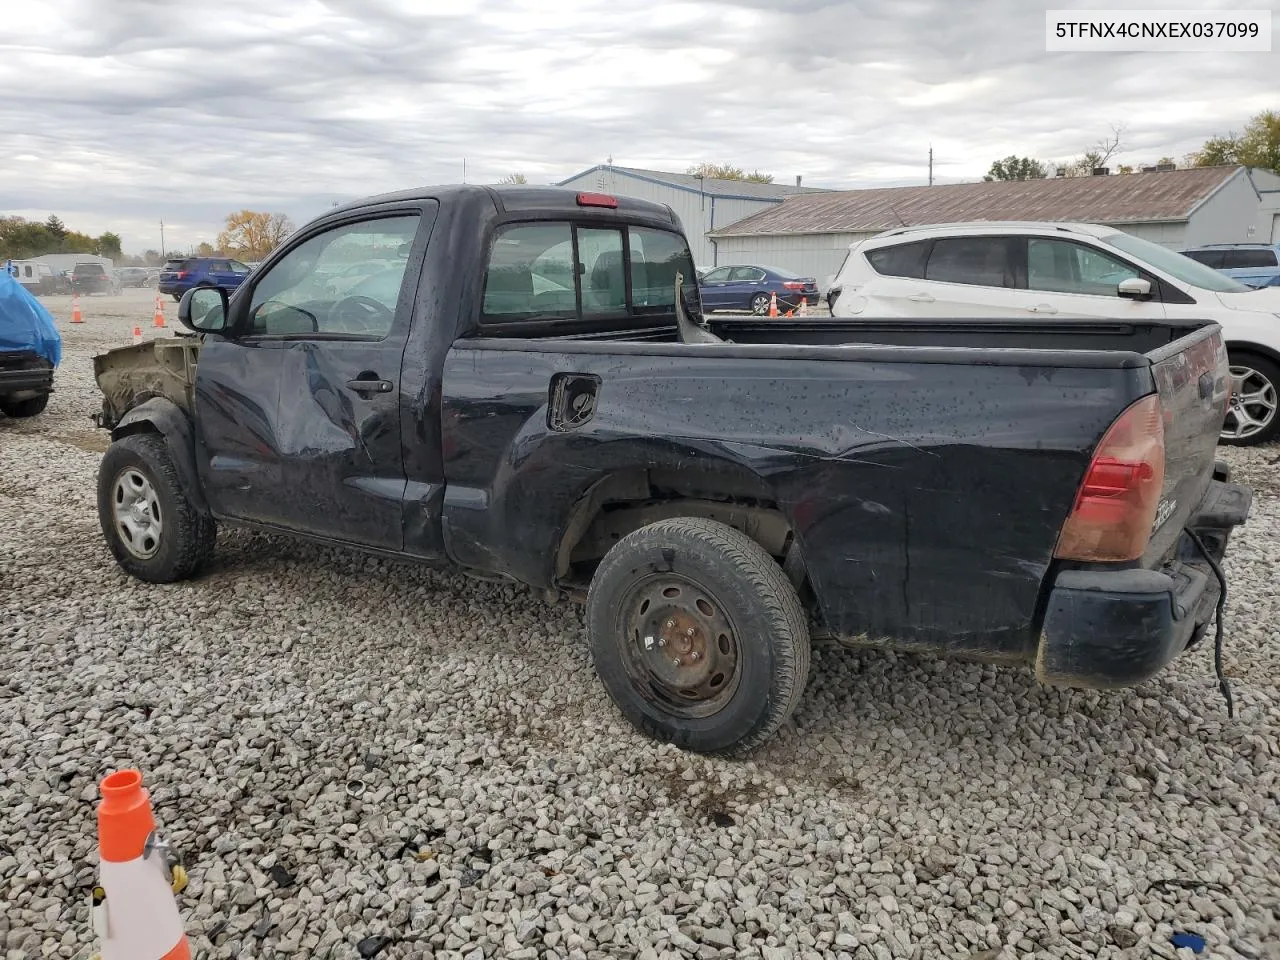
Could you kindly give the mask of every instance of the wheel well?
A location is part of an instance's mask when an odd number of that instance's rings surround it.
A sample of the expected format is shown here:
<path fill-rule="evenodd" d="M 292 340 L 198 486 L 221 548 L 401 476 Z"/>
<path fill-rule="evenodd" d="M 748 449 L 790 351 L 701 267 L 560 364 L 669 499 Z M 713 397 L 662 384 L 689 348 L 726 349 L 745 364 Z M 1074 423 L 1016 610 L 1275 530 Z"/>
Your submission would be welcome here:
<path fill-rule="evenodd" d="M 698 517 L 724 523 L 751 538 L 779 562 L 798 589 L 806 580 L 803 558 L 791 524 L 764 484 L 755 477 L 730 475 L 692 475 L 682 472 L 654 470 L 612 475 L 594 485 L 574 505 L 556 553 L 556 580 L 576 586 L 589 582 L 597 564 L 614 544 L 633 532 L 658 521 L 679 517 Z"/>
<path fill-rule="evenodd" d="M 1280 365 L 1280 353 L 1271 348 L 1250 342 L 1228 341 L 1225 345 L 1229 355 L 1233 352 L 1238 353 L 1249 353 L 1257 355 L 1269 360 L 1275 364 Z"/>

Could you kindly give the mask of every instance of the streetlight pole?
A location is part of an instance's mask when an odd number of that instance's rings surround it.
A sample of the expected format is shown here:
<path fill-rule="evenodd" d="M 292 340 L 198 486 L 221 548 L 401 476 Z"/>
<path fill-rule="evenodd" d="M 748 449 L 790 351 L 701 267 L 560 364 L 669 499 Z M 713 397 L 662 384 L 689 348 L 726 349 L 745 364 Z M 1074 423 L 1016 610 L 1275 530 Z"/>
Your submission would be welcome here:
<path fill-rule="evenodd" d="M 160 253 L 162 259 L 166 257 L 164 234 L 164 225 L 163 220 L 160 221 L 161 243 L 161 248 Z"/>

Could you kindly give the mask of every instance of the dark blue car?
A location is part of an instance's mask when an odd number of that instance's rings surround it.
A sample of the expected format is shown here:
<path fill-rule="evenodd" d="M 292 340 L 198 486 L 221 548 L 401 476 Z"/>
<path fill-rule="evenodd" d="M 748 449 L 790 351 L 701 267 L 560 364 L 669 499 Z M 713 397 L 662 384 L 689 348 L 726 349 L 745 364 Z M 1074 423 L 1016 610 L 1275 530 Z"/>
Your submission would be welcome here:
<path fill-rule="evenodd" d="M 228 258 L 191 257 L 180 259 L 170 259 L 160 273 L 158 288 L 160 293 L 172 295 L 174 300 L 180 300 L 187 290 L 196 287 L 217 287 L 232 292 L 241 284 L 250 271 L 248 266 L 236 260 Z"/>
<path fill-rule="evenodd" d="M 779 312 L 799 307 L 804 298 L 812 308 L 819 300 L 819 291 L 814 277 L 803 278 L 783 269 L 746 265 L 733 265 L 713 269 L 699 279 L 699 289 L 704 309 L 708 311 L 718 310 L 751 312 L 756 315 L 767 315 L 772 296 L 776 293 Z"/>

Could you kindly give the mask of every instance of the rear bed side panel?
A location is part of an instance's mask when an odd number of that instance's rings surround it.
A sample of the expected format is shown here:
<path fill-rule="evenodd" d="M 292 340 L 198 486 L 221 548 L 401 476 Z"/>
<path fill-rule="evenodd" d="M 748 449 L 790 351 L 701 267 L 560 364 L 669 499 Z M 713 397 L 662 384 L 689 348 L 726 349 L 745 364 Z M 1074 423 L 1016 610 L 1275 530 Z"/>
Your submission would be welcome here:
<path fill-rule="evenodd" d="M 1231 385 L 1227 356 L 1219 326 L 1213 325 L 1164 349 L 1149 353 L 1163 414 L 1165 441 L 1165 474 L 1156 526 L 1144 557 L 1144 566 L 1152 567 L 1173 548 L 1183 528 L 1201 502 L 1212 479 L 1218 437 L 1225 416 Z"/>
<path fill-rule="evenodd" d="M 553 555 L 573 505 L 594 483 L 615 472 L 671 467 L 688 471 L 750 473 L 788 515 L 803 549 L 822 616 L 838 635 L 1016 658 L 1031 653 L 1037 600 L 1058 534 L 1096 442 L 1121 409 L 1152 389 L 1149 368 L 1060 368 L 968 363 L 926 363 L 729 356 L 695 348 L 630 349 L 624 356 L 563 343 L 522 350 L 476 341 L 457 344 L 446 359 L 442 407 L 446 478 L 445 529 L 449 555 L 462 566 L 506 574 L 539 586 L 553 582 Z M 552 432 L 547 418 L 550 381 L 557 372 L 593 374 L 602 381 L 594 419 L 570 433 Z"/>

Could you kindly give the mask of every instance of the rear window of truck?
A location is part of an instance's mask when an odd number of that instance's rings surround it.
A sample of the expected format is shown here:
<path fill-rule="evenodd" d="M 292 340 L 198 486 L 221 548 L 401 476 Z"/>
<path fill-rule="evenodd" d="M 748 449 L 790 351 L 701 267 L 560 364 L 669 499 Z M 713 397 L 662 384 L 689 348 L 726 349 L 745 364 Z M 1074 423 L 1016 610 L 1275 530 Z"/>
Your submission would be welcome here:
<path fill-rule="evenodd" d="M 505 325 L 519 324 L 520 335 L 528 335 L 529 325 L 545 324 L 548 330 L 567 321 L 595 321 L 603 329 L 651 323 L 653 318 L 669 318 L 674 322 L 675 276 L 682 273 L 687 288 L 696 291 L 697 278 L 686 242 L 678 233 L 653 228 L 622 224 L 615 226 L 544 221 L 506 225 L 496 234 L 487 264 L 481 321 L 486 333 L 501 335 Z"/>

